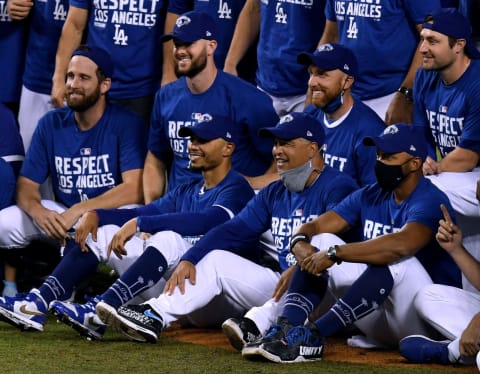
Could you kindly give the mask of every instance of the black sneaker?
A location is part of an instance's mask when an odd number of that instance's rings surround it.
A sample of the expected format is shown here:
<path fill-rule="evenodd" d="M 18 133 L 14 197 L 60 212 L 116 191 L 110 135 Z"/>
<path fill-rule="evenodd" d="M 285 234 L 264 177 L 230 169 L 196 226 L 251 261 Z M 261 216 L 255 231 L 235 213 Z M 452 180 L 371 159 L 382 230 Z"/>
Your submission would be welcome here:
<path fill-rule="evenodd" d="M 123 306 L 117 309 L 116 315 L 112 315 L 113 319 L 111 322 L 112 328 L 116 331 L 122 334 L 131 340 L 142 342 L 156 343 L 163 328 L 163 319 L 147 304 L 142 304 L 140 305 L 133 305 Z"/>
<path fill-rule="evenodd" d="M 256 325 L 254 321 L 250 319 L 245 317 L 238 318 L 231 318 L 226 320 L 222 325 L 222 329 L 228 338 L 232 346 L 239 351 L 241 351 L 245 344 L 253 342 L 261 338 L 261 334 Z"/>
<path fill-rule="evenodd" d="M 286 334 L 293 326 L 291 325 L 286 317 L 278 317 L 276 323 L 273 324 L 265 334 L 264 336 L 259 338 L 255 341 L 245 344 L 242 350 L 242 356 L 249 358 L 253 358 L 260 355 L 260 350 L 264 343 L 268 343 L 280 340 L 284 338 Z"/>
<path fill-rule="evenodd" d="M 324 347 L 324 338 L 320 335 L 318 330 L 311 324 L 307 326 L 299 326 L 291 328 L 283 340 L 263 344 L 260 354 L 269 361 L 280 363 L 292 363 L 299 362 L 318 361 L 322 359 Z"/>

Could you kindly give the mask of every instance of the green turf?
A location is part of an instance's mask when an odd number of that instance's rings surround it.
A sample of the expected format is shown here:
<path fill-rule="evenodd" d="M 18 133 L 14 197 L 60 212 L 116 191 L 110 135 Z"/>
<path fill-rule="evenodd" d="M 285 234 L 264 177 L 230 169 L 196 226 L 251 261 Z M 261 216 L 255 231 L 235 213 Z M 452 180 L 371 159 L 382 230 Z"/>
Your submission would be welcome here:
<path fill-rule="evenodd" d="M 156 345 L 129 342 L 119 335 L 108 332 L 103 341 L 87 341 L 63 324 L 56 323 L 53 317 L 50 317 L 44 332 L 21 332 L 2 322 L 0 324 L 0 373 L 143 373 L 220 373 L 224 374 L 235 373 L 249 373 L 256 374 L 279 373 L 299 374 L 306 373 L 380 373 L 384 374 L 395 373 L 459 373 L 456 369 L 435 371 L 424 369 L 367 366 L 325 361 L 313 363 L 284 365 L 262 362 L 253 362 L 243 359 L 240 354 L 227 350 L 177 342 L 170 338 L 162 337 Z"/>

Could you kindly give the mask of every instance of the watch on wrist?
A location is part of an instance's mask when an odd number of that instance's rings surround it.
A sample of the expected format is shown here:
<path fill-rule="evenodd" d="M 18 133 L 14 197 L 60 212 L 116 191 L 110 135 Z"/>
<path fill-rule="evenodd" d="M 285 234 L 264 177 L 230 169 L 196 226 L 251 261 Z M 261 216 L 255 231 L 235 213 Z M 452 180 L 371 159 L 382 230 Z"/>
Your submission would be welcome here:
<path fill-rule="evenodd" d="M 336 245 L 329 247 L 327 250 L 326 255 L 329 259 L 337 264 L 339 264 L 343 261 L 341 259 L 337 257 L 337 253 L 338 245 Z"/>
<path fill-rule="evenodd" d="M 310 243 L 310 239 L 308 235 L 301 233 L 297 233 L 291 238 L 290 245 L 290 252 L 292 252 L 292 250 L 296 244 L 297 243 L 301 241 L 308 243 Z"/>
<path fill-rule="evenodd" d="M 410 102 L 413 102 L 413 89 L 402 86 L 396 91 L 398 92 L 405 96 L 406 100 Z"/>

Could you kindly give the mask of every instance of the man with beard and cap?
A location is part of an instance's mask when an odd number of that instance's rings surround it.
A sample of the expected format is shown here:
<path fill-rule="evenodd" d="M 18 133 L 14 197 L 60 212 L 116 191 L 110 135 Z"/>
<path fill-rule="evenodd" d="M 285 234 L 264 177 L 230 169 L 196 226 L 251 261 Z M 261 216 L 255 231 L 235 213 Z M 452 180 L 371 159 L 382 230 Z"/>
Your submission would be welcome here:
<path fill-rule="evenodd" d="M 188 140 L 179 136 L 179 129 L 190 126 L 202 118 L 203 113 L 214 113 L 230 118 L 237 126 L 241 135 L 232 161 L 234 169 L 247 177 L 253 188 L 257 189 L 262 187 L 278 177 L 272 163 L 271 142 L 259 137 L 258 129 L 263 126 L 275 124 L 278 120 L 270 98 L 250 84 L 238 78 L 217 69 L 214 60 L 214 53 L 217 47 L 217 34 L 214 20 L 205 12 L 193 11 L 182 14 L 178 19 L 172 32 L 161 37 L 163 42 L 173 40 L 176 74 L 181 78 L 164 86 L 157 92 L 153 109 L 144 174 L 144 190 L 146 203 L 162 195 L 166 187 L 166 173 L 168 169 L 168 189 L 188 181 L 201 178 L 201 174 L 190 169 L 187 148 Z M 262 180 L 267 170 L 272 171 L 265 176 L 267 180 Z"/>
<path fill-rule="evenodd" d="M 219 326 L 227 319 L 232 330 L 245 329 L 245 338 L 240 330 L 238 339 L 253 339 L 266 329 L 275 319 L 285 300 L 284 295 L 294 269 L 294 259 L 289 250 L 292 234 L 298 226 L 313 219 L 334 206 L 357 187 L 352 178 L 325 164 L 321 152 L 324 136 L 323 129 L 313 117 L 303 113 L 292 113 L 283 117 L 276 126 L 262 129 L 260 134 L 274 139 L 273 154 L 281 180 L 272 183 L 261 190 L 236 217 L 210 231 L 185 253 L 167 283 L 163 294 L 140 305 L 128 305 L 115 309 L 101 302 L 97 306 L 97 312 L 102 312 L 104 320 L 130 339 L 145 342 L 156 342 L 162 329 L 178 319 L 185 319 L 198 326 Z M 258 245 L 260 236 L 270 228 L 275 245 L 272 251 L 263 250 Z M 320 244 L 329 245 L 328 237 Z M 249 309 L 245 319 L 241 316 Z"/>
<path fill-rule="evenodd" d="M 366 186 L 354 192 L 333 208 L 312 221 L 301 225 L 292 238 L 290 249 L 299 264 L 287 293 L 287 302 L 279 318 L 264 337 L 256 342 L 243 346 L 242 355 L 249 357 L 261 357 L 274 362 L 295 362 L 320 360 L 323 354 L 325 339 L 353 323 L 365 335 L 349 340 L 350 344 L 366 347 L 397 347 L 399 340 L 410 334 L 419 333 L 429 336 L 436 336 L 433 329 L 429 329 L 417 313 L 413 304 L 414 297 L 421 288 L 433 282 L 461 287 L 461 277 L 459 269 L 448 254 L 440 248 L 434 237 L 439 221 L 443 216 L 439 204 L 444 204 L 452 215 L 453 211 L 445 194 L 423 177 L 422 166 L 427 154 L 427 142 L 423 127 L 403 124 L 387 126 L 382 135 L 364 138 L 364 143 L 377 149 L 375 172 L 378 183 Z M 337 243 L 331 247 L 319 246 L 316 242 L 317 235 L 327 233 L 338 234 L 352 227 L 362 227 L 363 241 L 348 243 Z M 333 306 L 316 318 L 311 314 L 326 295 L 328 289 L 337 299 Z"/>
<path fill-rule="evenodd" d="M 325 162 L 331 166 L 345 172 L 354 178 L 361 187 L 375 182 L 374 168 L 375 158 L 375 149 L 364 145 L 362 141 L 364 137 L 376 135 L 382 132 L 385 126 L 384 122 L 371 108 L 352 96 L 351 90 L 358 75 L 358 70 L 356 58 L 351 50 L 339 44 L 330 43 L 319 46 L 313 53 L 304 52 L 300 54 L 297 59 L 300 64 L 309 66 L 310 77 L 308 82 L 312 105 L 308 106 L 304 111 L 313 115 L 323 125 L 326 138 L 323 150 Z"/>
<path fill-rule="evenodd" d="M 94 47 L 83 46 L 72 53 L 66 78 L 67 91 L 66 100 L 68 106 L 45 114 L 40 120 L 20 171 L 16 191 L 16 204 L 0 211 L 0 247 L 12 250 L 25 248 L 33 239 L 47 237 L 63 244 L 77 221 L 84 213 L 96 208 L 113 208 L 130 204 L 142 204 L 142 174 L 145 155 L 146 133 L 139 131 L 141 119 L 125 109 L 107 103 L 107 96 L 111 83 L 111 76 L 114 68 L 109 55 L 104 50 Z M 50 176 L 56 200 L 42 200 L 38 187 Z"/>

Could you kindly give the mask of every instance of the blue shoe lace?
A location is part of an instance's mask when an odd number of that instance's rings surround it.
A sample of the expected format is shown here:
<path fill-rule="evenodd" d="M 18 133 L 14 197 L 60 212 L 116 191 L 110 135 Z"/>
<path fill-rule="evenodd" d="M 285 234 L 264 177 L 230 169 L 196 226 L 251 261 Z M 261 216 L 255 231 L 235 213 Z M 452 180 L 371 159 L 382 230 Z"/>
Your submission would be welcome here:
<path fill-rule="evenodd" d="M 303 326 L 296 326 L 289 330 L 285 338 L 287 345 L 292 345 L 299 342 L 304 343 L 308 343 L 312 334 L 310 330 L 307 327 Z"/>

